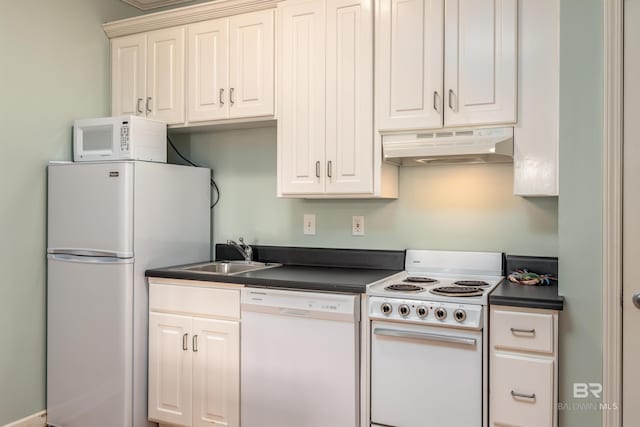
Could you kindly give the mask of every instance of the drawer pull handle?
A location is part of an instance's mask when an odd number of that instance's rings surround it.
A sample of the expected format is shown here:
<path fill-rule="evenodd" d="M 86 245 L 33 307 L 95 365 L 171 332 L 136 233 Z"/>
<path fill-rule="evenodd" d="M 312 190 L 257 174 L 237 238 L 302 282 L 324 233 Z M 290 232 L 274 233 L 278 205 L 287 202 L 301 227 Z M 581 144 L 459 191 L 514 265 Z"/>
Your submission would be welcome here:
<path fill-rule="evenodd" d="M 535 335 L 535 329 L 524 329 L 514 328 L 510 328 L 511 332 L 514 334 L 522 334 Z"/>
<path fill-rule="evenodd" d="M 194 352 L 198 352 L 198 336 L 197 334 L 192 337 L 192 351 Z"/>
<path fill-rule="evenodd" d="M 535 393 L 529 394 L 525 394 L 516 392 L 513 390 L 511 390 L 511 396 L 514 398 L 520 398 L 534 400 L 536 399 L 536 397 Z"/>

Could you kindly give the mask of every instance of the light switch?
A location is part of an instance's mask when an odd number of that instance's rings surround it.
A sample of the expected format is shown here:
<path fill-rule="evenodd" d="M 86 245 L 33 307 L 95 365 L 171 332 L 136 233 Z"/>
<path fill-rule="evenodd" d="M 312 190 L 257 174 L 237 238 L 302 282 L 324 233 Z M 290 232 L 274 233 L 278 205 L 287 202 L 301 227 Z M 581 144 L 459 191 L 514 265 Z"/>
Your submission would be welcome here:
<path fill-rule="evenodd" d="M 305 235 L 315 235 L 316 233 L 316 215 L 314 214 L 304 214 L 304 219 L 303 231 Z"/>

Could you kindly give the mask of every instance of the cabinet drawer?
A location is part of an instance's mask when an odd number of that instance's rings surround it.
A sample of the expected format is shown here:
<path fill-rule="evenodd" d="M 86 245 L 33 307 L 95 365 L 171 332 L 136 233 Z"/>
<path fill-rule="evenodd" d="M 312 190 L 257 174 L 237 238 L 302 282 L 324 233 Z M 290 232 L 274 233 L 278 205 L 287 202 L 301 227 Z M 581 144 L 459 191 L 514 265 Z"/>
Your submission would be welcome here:
<path fill-rule="evenodd" d="M 539 359 L 496 352 L 493 356 L 492 365 L 492 384 L 490 393 L 491 405 L 490 411 L 491 417 L 491 426 L 551 427 L 553 423 L 554 406 L 553 401 L 554 395 L 553 391 L 554 361 L 550 359 Z"/>
<path fill-rule="evenodd" d="M 554 349 L 553 315 L 549 314 L 530 313 L 498 310 L 492 310 L 491 317 L 490 333 L 493 338 L 493 346 L 496 348 L 552 354 Z"/>
<path fill-rule="evenodd" d="M 174 312 L 198 315 L 240 319 L 240 290 L 218 289 L 181 285 L 155 284 L 150 284 L 149 297 L 149 309 L 153 311 Z"/>

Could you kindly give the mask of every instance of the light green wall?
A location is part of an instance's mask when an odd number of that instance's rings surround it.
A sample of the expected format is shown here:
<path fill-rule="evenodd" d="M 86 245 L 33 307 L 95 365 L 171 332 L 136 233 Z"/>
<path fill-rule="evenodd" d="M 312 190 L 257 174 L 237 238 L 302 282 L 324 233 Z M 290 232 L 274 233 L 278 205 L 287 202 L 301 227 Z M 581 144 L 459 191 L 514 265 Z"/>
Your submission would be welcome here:
<path fill-rule="evenodd" d="M 2 2 L 0 16 L 0 50 L 2 57 L 0 68 L 0 145 L 3 155 L 0 161 L 0 350 L 0 425 L 45 409 L 46 301 L 45 277 L 46 219 L 46 182 L 45 167 L 48 160 L 70 160 L 72 119 L 81 117 L 106 115 L 109 111 L 109 96 L 108 41 L 101 28 L 102 22 L 134 15 L 136 11 L 118 0 L 22 0 Z"/>
<path fill-rule="evenodd" d="M 512 195 L 512 165 L 496 165 L 449 166 L 402 168 L 400 172 L 400 198 L 396 200 L 316 200 L 280 199 L 276 197 L 276 133 L 273 127 L 176 136 L 176 142 L 198 162 L 212 167 L 222 192 L 220 204 L 214 209 L 214 241 L 221 242 L 243 236 L 250 242 L 262 244 L 386 249 L 422 248 L 456 250 L 504 251 L 518 254 L 557 255 L 557 198 L 524 199 Z M 364 215 L 366 236 L 351 237 L 351 215 Z M 303 216 L 306 212 L 316 214 L 317 234 L 309 237 L 303 234 Z"/>
<path fill-rule="evenodd" d="M 595 402 L 589 399 L 573 399 L 573 382 L 602 382 L 602 344 L 601 340 L 602 294 L 602 192 L 603 70 L 603 0 L 561 0 L 561 98 L 560 193 L 559 218 L 560 290 L 568 302 L 561 316 L 560 351 L 560 401 L 568 404 L 568 409 L 560 412 L 561 427 L 593 427 L 601 425 L 601 412 L 596 409 L 578 409 L 573 404 Z"/>

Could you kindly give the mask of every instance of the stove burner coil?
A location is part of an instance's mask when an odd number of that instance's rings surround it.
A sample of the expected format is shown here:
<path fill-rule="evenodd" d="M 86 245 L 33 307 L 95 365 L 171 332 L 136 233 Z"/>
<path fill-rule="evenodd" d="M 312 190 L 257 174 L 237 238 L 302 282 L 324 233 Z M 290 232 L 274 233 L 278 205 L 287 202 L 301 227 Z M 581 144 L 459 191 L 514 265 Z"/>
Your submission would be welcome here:
<path fill-rule="evenodd" d="M 479 296 L 483 295 L 483 290 L 479 288 L 475 287 L 452 286 L 440 287 L 429 290 L 433 294 L 442 296 L 459 297 L 468 297 Z"/>
<path fill-rule="evenodd" d="M 404 281 L 404 282 L 417 283 L 436 283 L 439 281 L 437 280 L 432 278 L 426 277 L 412 276 L 408 276 Z"/>
<path fill-rule="evenodd" d="M 486 281 L 472 280 L 460 280 L 455 282 L 454 281 L 454 285 L 460 286 L 471 287 L 484 287 L 489 286 L 489 283 L 485 282 Z"/>
<path fill-rule="evenodd" d="M 419 292 L 424 291 L 424 288 L 420 286 L 408 284 L 394 284 L 386 287 L 385 286 L 385 290 L 403 292 Z"/>

